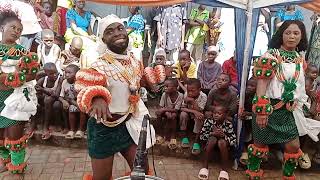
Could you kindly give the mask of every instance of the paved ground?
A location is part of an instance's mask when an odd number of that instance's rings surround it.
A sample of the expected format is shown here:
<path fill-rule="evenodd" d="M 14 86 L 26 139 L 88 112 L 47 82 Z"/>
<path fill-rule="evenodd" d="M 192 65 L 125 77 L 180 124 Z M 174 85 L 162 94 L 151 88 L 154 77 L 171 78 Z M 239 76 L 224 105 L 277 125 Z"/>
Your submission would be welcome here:
<path fill-rule="evenodd" d="M 29 165 L 23 179 L 28 180 L 62 180 L 69 179 L 80 180 L 85 173 L 91 173 L 91 168 L 90 159 L 85 150 L 37 145 L 33 145 L 28 148 L 27 155 Z M 201 167 L 201 162 L 196 160 L 177 159 L 173 158 L 156 156 L 155 159 L 155 164 L 158 176 L 162 177 L 167 180 L 196 180 L 198 172 Z M 117 155 L 115 159 L 114 169 L 113 171 L 114 177 L 119 177 L 125 174 L 129 169 L 122 157 Z M 297 173 L 298 177 L 297 180 L 316 180 L 320 179 L 320 172 L 308 171 L 309 172 Z M 219 168 L 216 162 L 210 165 L 210 179 L 217 179 Z M 229 172 L 232 180 L 239 180 L 246 179 L 242 172 L 230 170 Z M 266 179 L 280 179 L 280 171 L 268 170 L 266 173 Z M 2 173 L 0 176 L 0 180 L 10 180 L 17 179 L 8 173 Z"/>

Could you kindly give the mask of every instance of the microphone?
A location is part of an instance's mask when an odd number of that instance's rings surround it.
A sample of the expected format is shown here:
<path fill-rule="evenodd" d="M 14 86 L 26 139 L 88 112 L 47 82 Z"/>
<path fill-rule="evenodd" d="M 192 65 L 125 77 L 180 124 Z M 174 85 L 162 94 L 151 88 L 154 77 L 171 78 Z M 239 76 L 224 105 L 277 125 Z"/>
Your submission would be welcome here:
<path fill-rule="evenodd" d="M 147 130 L 148 121 L 150 120 L 150 116 L 149 115 L 145 115 L 142 122 L 142 127 L 140 132 L 138 145 L 136 154 L 133 167 L 133 170 L 130 177 L 131 179 L 132 180 L 145 180 L 145 176 L 146 174 L 145 170 L 146 166 L 146 159 L 147 153 L 146 148 Z"/>

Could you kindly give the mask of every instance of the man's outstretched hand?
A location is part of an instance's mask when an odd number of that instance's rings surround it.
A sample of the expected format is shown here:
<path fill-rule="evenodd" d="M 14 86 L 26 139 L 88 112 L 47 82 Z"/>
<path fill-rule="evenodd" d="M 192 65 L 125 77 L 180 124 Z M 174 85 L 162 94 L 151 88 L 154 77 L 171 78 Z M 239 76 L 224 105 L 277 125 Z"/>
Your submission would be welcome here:
<path fill-rule="evenodd" d="M 90 113 L 91 116 L 96 118 L 97 123 L 100 123 L 102 119 L 103 120 L 107 120 L 108 118 L 112 118 L 111 112 L 110 111 L 108 105 L 104 99 L 100 97 L 99 97 L 92 99 L 92 105 Z"/>

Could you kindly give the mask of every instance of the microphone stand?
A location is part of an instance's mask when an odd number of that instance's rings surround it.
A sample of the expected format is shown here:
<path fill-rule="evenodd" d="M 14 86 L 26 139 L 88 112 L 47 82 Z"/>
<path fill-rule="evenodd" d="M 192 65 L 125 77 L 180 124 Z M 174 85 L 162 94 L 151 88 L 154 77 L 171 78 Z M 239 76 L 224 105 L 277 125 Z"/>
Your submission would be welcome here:
<path fill-rule="evenodd" d="M 145 173 L 146 163 L 147 163 L 146 160 L 147 152 L 146 148 L 147 130 L 148 120 L 149 122 L 150 117 L 149 115 L 145 115 L 142 122 L 142 127 L 140 132 L 139 141 L 136 154 L 135 157 L 133 170 L 130 177 L 131 179 L 132 180 L 145 180 L 146 172 Z"/>

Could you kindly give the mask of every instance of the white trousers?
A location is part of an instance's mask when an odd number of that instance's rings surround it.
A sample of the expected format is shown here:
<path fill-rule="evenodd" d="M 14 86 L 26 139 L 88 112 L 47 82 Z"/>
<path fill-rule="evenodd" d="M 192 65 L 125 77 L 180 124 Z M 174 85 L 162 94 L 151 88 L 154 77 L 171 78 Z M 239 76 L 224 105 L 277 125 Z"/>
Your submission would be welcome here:
<path fill-rule="evenodd" d="M 193 58 L 195 63 L 198 65 L 202 60 L 203 48 L 203 44 L 195 44 L 187 43 L 187 47 L 186 48 L 190 53 Z M 194 56 L 192 56 L 193 52 L 194 51 L 195 51 L 194 54 Z"/>

